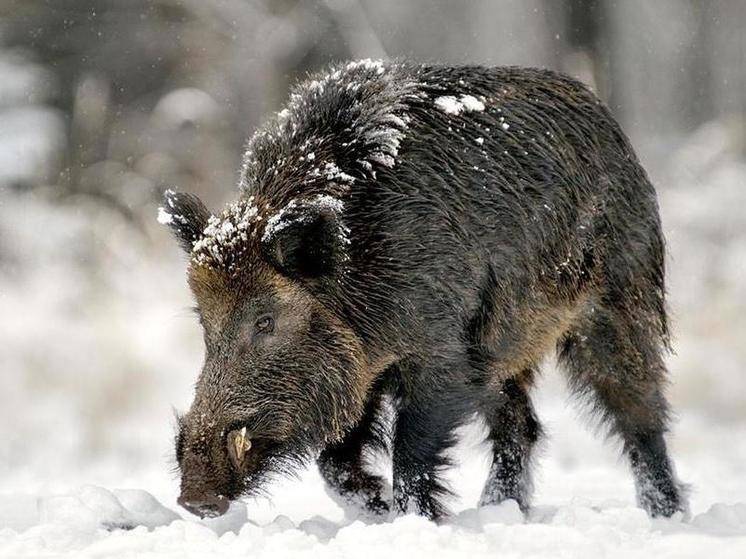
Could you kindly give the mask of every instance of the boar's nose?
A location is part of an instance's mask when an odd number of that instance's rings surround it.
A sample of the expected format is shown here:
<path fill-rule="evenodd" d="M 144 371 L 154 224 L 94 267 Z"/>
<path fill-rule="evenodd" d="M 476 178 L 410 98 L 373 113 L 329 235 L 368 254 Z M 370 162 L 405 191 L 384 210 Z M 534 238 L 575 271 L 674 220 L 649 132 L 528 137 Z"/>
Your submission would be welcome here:
<path fill-rule="evenodd" d="M 229 500 L 223 496 L 212 493 L 206 493 L 198 496 L 188 496 L 182 495 L 177 499 L 178 504 L 190 512 L 202 518 L 209 517 L 215 517 L 220 516 L 226 513 L 229 507 Z"/>

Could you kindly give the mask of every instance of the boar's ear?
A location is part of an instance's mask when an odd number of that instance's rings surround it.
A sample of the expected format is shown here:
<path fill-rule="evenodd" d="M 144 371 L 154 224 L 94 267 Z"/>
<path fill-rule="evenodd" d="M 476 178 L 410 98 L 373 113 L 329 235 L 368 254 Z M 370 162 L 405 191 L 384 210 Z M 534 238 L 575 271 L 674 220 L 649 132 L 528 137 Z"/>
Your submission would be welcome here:
<path fill-rule="evenodd" d="M 158 222 L 169 226 L 181 245 L 187 253 L 191 252 L 194 243 L 201 237 L 202 233 L 207 225 L 210 213 L 200 199 L 193 194 L 176 192 L 168 189 L 164 194 L 163 204 L 158 210 Z"/>
<path fill-rule="evenodd" d="M 268 220 L 262 239 L 263 251 L 267 260 L 282 273 L 292 278 L 317 278 L 332 274 L 345 257 L 346 244 L 348 243 L 346 227 L 340 221 L 341 202 L 327 197 L 318 197 L 309 201 L 297 203 L 292 202 Z"/>

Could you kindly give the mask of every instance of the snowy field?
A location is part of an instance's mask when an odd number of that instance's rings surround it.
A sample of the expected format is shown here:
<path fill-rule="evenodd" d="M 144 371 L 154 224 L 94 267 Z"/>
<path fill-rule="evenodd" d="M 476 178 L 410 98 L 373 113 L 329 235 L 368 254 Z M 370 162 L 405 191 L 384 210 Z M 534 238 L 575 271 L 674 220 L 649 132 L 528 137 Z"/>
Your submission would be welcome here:
<path fill-rule="evenodd" d="M 120 462 L 82 470 L 59 464 L 60 475 L 41 481 L 31 471 L 20 471 L 3 480 L 0 503 L 0 557 L 196 557 L 486 557 L 694 557 L 743 558 L 746 553 L 746 429 L 723 428 L 694 414 L 677 423 L 672 449 L 682 478 L 693 484 L 691 520 L 651 520 L 633 504 L 632 482 L 613 445 L 603 445 L 589 433 L 553 392 L 562 388 L 549 378 L 537 401 L 550 433 L 538 477 L 534 511 L 525 519 L 513 502 L 480 510 L 472 509 L 486 471 L 486 458 L 480 446 L 479 427 L 466 428 L 463 442 L 455 454 L 464 463 L 452 476 L 453 485 L 464 497 L 453 505 L 458 514 L 440 526 L 411 515 L 378 525 L 367 525 L 344 514 L 324 493 L 318 473 L 309 470 L 298 479 L 277 483 L 272 501 L 262 500 L 233 505 L 226 517 L 200 522 L 175 506 L 177 482 L 156 459 L 152 469 L 133 470 Z"/>
<path fill-rule="evenodd" d="M 681 479 L 692 485 L 690 519 L 651 520 L 635 506 L 631 477 L 615 443 L 596 436 L 564 388 L 561 376 L 549 363 L 535 401 L 548 435 L 537 473 L 535 508 L 525 519 L 513 503 L 478 511 L 473 508 L 488 468 L 479 424 L 465 428 L 450 481 L 460 497 L 452 503 L 454 516 L 440 526 L 412 516 L 369 526 L 346 515 L 327 496 L 313 467 L 295 480 L 279 480 L 271 489 L 272 499 L 234 504 L 228 516 L 205 523 L 175 506 L 178 484 L 172 461 L 173 409 L 185 410 L 201 358 L 201 340 L 185 284 L 182 256 L 154 218 L 139 232 L 120 215 L 84 200 L 61 206 L 44 190 L 22 194 L 0 189 L 0 462 L 0 557 L 164 557 L 273 557 L 625 557 L 746 557 L 746 230 L 746 166 L 731 151 L 726 128 L 715 125 L 702 128 L 668 159 L 671 168 L 655 174 L 670 251 L 670 285 L 676 354 L 669 359 L 672 375 L 670 394 L 678 416 L 669 440 Z"/>

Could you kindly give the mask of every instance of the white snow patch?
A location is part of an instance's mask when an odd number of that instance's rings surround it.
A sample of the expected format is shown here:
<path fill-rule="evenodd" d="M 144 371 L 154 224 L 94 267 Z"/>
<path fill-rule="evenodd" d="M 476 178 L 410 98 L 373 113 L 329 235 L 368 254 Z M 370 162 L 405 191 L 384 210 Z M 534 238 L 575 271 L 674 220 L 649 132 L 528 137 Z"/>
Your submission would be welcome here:
<path fill-rule="evenodd" d="M 470 95 L 462 95 L 461 102 L 467 111 L 482 111 L 486 108 L 483 102 L 475 97 Z"/>
<path fill-rule="evenodd" d="M 461 95 L 460 98 L 453 96 L 441 96 L 435 99 L 435 105 L 441 110 L 449 114 L 457 115 L 463 112 L 480 111 L 484 111 L 485 107 L 483 100 L 481 100 L 471 95 Z"/>
<path fill-rule="evenodd" d="M 333 162 L 326 162 L 323 169 L 323 173 L 326 179 L 330 181 L 337 181 L 345 183 L 355 183 L 355 178 L 348 174 L 344 172 Z"/>
<path fill-rule="evenodd" d="M 445 112 L 449 114 L 459 114 L 463 109 L 463 105 L 458 101 L 456 97 L 452 96 L 442 96 L 435 99 L 435 103 L 438 108 Z"/>
<path fill-rule="evenodd" d="M 159 207 L 158 210 L 157 219 L 158 223 L 165 225 L 171 224 L 173 221 L 173 215 L 166 210 L 162 207 Z"/>

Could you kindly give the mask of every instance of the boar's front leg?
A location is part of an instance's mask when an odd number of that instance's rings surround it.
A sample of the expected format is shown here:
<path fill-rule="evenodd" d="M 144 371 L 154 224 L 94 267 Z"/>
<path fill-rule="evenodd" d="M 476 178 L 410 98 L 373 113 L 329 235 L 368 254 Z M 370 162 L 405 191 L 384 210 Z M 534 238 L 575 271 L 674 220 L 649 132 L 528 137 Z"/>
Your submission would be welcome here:
<path fill-rule="evenodd" d="M 394 506 L 397 513 L 402 514 L 414 513 L 436 521 L 447 513 L 441 499 L 450 493 L 440 479 L 440 473 L 451 463 L 443 453 L 456 442 L 454 431 L 468 419 L 473 402 L 463 381 L 455 381 L 447 369 L 439 370 L 421 369 L 414 367 L 402 379 L 400 394 L 396 401 L 397 415 L 394 432 L 393 449 L 393 486 Z"/>
<path fill-rule="evenodd" d="M 528 369 L 515 378 L 506 380 L 497 395 L 490 395 L 484 405 L 483 415 L 489 428 L 488 438 L 492 445 L 493 459 L 490 471 L 478 505 L 483 506 L 498 504 L 507 499 L 514 499 L 525 514 L 528 510 L 532 487 L 530 468 L 536 445 L 542 430 L 529 396 L 528 391 L 533 381 L 534 370 Z"/>
<path fill-rule="evenodd" d="M 327 494 L 345 510 L 345 514 L 355 516 L 361 514 L 372 519 L 379 518 L 388 514 L 390 509 L 391 488 L 384 479 L 368 472 L 365 465 L 366 452 L 377 449 L 385 450 L 386 445 L 385 428 L 382 424 L 381 413 L 382 395 L 377 391 L 370 399 L 363 417 L 356 427 L 351 430 L 341 442 L 330 445 L 321 452 L 317 460 L 318 469 L 326 483 Z"/>

